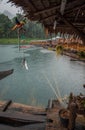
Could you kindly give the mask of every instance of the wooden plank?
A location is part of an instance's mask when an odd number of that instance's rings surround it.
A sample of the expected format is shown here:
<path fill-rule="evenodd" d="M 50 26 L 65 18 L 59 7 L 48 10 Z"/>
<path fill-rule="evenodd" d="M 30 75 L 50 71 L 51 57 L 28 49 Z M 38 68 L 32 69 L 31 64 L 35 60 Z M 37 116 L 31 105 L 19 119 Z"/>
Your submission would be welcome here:
<path fill-rule="evenodd" d="M 8 119 L 12 119 L 24 121 L 34 121 L 41 122 L 45 122 L 46 118 L 45 116 L 39 116 L 41 115 L 37 116 L 39 115 L 34 115 L 25 113 L 21 113 L 11 112 L 7 112 L 3 113 L 5 112 L 0 112 L 0 120 L 2 118 L 6 119 L 4 118 Z"/>
<path fill-rule="evenodd" d="M 30 114 L 37 115 L 46 116 L 48 114 L 45 112 L 33 112 Z"/>
<path fill-rule="evenodd" d="M 23 113 L 19 113 L 11 112 L 13 113 L 4 112 L 0 112 L 0 124 L 8 125 L 13 126 L 17 126 L 15 127 L 21 126 L 34 124 L 45 123 L 46 122 L 46 118 L 47 117 L 43 116 L 38 115 L 40 116 L 36 115 L 29 114 Z"/>
<path fill-rule="evenodd" d="M 38 11 L 34 13 L 35 16 L 40 14 L 43 13 L 50 11 L 55 10 L 61 6 L 59 5 L 57 6 L 51 7 Z"/>
<path fill-rule="evenodd" d="M 45 124 L 41 123 L 39 124 L 28 125 L 17 127 L 18 126 L 15 127 L 7 125 L 0 124 L 0 130 L 45 130 Z"/>
<path fill-rule="evenodd" d="M 46 112 L 45 108 L 32 106 L 27 105 L 18 103 L 11 103 L 13 104 L 9 107 L 8 111 L 13 111 L 20 112 L 33 114 L 34 113 L 45 113 Z"/>

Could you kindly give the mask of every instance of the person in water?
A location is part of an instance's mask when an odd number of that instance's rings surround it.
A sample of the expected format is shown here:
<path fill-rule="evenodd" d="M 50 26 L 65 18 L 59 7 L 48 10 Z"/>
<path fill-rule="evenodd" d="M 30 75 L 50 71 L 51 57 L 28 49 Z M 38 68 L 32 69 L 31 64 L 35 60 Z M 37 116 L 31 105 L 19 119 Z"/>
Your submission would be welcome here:
<path fill-rule="evenodd" d="M 25 69 L 28 70 L 28 67 L 27 62 L 25 58 L 23 58 L 22 65 L 23 63 L 23 67 L 27 68 Z"/>

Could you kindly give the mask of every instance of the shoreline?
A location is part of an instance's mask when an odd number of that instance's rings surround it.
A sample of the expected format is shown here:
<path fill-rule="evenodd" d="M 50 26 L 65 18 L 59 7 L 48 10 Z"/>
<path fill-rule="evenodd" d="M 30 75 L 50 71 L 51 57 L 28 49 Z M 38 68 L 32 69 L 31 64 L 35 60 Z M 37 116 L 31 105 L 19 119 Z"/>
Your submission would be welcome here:
<path fill-rule="evenodd" d="M 75 54 L 66 52 L 65 50 L 63 53 L 63 55 L 69 56 L 71 59 L 69 60 L 74 61 L 76 61 L 81 62 L 85 64 L 85 58 L 80 58 Z"/>

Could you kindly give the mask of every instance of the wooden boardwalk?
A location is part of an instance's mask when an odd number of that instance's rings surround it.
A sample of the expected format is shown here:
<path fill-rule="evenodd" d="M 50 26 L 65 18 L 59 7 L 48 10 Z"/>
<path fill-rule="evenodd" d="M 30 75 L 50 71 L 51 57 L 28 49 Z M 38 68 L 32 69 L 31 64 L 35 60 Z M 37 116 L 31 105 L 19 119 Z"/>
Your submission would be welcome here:
<path fill-rule="evenodd" d="M 65 127 L 64 129 L 61 123 L 60 124 L 59 115 L 59 110 L 62 108 L 59 103 L 55 100 L 55 101 L 52 102 L 52 107 L 51 108 L 47 110 L 47 118 L 46 129 L 44 130 L 67 130 Z"/>
<path fill-rule="evenodd" d="M 62 107 L 57 101 L 58 100 L 53 100 L 52 105 L 52 107 L 51 108 L 47 110 L 47 121 L 45 130 L 68 130 L 68 128 L 63 127 L 63 126 L 60 121 L 59 116 L 59 110 L 63 108 Z M 82 115 L 78 115 L 77 114 L 76 125 L 74 130 L 85 130 L 85 117 L 81 116 Z"/>
<path fill-rule="evenodd" d="M 54 100 L 50 103 L 49 104 L 47 109 L 45 108 L 36 107 L 24 105 L 23 104 L 13 103 L 13 101 L 10 105 L 8 101 L 8 103 L 7 105 L 7 102 L 0 102 L 0 130 L 67 130 L 69 129 L 62 127 L 64 126 L 60 123 L 59 116 L 59 110 L 62 108 L 59 103 L 55 100 Z M 75 130 L 85 130 L 85 127 L 84 126 L 79 124 L 80 122 L 77 118 L 77 122 L 79 122 L 75 124 L 77 124 Z M 3 109 L 6 108 L 6 104 L 7 106 L 7 109 L 4 113 Z M 82 123 L 85 125 L 85 122 Z M 9 104 L 9 107 L 8 105 Z"/>
<path fill-rule="evenodd" d="M 45 130 L 46 122 L 46 112 L 45 108 L 37 107 L 29 106 L 17 103 L 13 103 L 13 101 L 10 105 L 9 102 L 7 102 L 3 101 L 5 102 L 0 102 L 0 130 Z M 7 108 L 6 111 L 2 111 L 5 109 L 3 108 Z"/>

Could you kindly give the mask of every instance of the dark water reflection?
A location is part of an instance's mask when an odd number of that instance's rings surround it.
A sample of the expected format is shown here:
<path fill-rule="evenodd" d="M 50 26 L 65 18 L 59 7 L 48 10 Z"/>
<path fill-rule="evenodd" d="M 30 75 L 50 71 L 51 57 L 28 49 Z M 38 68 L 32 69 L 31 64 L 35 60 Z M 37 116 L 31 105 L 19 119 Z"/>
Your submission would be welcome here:
<path fill-rule="evenodd" d="M 85 93 L 85 91 L 83 87 L 83 84 L 85 84 L 85 65 L 83 64 L 77 63 L 79 62 L 70 61 L 70 58 L 66 56 L 56 56 L 55 52 L 49 51 L 44 49 L 40 47 L 32 47 L 28 49 L 22 50 L 19 52 L 17 47 L 15 46 L 0 46 L 0 71 L 9 69 L 13 68 L 14 69 L 14 73 L 0 81 L 0 100 L 7 100 L 12 99 L 13 101 L 31 105 L 37 105 L 46 106 L 49 98 L 56 98 L 55 92 L 53 91 L 52 87 L 54 87 L 57 91 L 58 92 L 59 91 L 62 97 L 69 94 L 70 92 L 74 92 L 75 94 L 79 94 L 80 92 Z M 27 70 L 24 68 L 23 68 L 21 63 L 23 58 L 23 55 L 25 56 L 29 67 L 29 70 Z"/>

